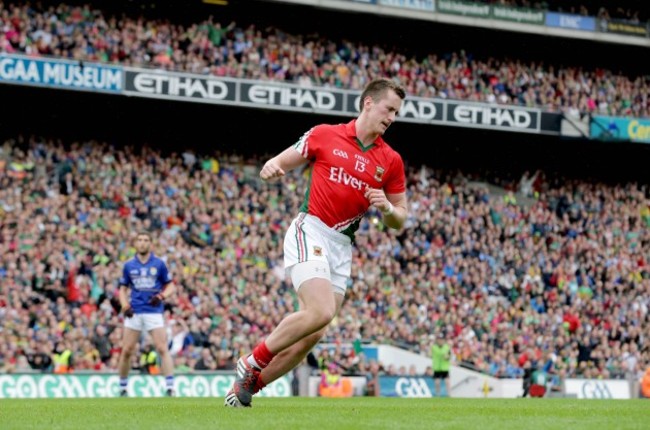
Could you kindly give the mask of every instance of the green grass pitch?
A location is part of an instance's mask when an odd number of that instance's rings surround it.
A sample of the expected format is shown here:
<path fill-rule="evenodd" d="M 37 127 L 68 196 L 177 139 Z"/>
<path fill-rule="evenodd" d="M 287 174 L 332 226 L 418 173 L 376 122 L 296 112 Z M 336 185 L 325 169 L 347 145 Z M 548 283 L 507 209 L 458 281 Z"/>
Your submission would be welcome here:
<path fill-rule="evenodd" d="M 78 429 L 161 430 L 168 429 L 195 430 L 218 429 L 224 430 L 309 429 L 325 430 L 364 429 L 430 429 L 527 430 L 556 429 L 566 430 L 631 429 L 650 429 L 650 400 L 512 399 L 417 399 L 371 398 L 328 399 L 318 398 L 255 398 L 253 408 L 232 409 L 223 407 L 223 398 L 113 398 L 108 399 L 64 399 L 0 400 L 0 430 L 27 429 Z"/>

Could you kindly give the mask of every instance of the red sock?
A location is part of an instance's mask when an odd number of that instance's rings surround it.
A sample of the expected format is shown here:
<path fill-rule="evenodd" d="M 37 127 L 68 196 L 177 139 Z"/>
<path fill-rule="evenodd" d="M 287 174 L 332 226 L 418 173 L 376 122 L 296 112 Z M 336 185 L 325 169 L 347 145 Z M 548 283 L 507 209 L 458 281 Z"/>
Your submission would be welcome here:
<path fill-rule="evenodd" d="M 254 389 L 254 393 L 257 393 L 267 386 L 266 385 L 262 379 L 262 377 L 261 375 L 257 378 L 256 383 Z"/>
<path fill-rule="evenodd" d="M 265 341 L 263 341 L 255 347 L 252 354 L 255 361 L 259 366 L 262 369 L 268 365 L 275 355 L 267 348 Z"/>

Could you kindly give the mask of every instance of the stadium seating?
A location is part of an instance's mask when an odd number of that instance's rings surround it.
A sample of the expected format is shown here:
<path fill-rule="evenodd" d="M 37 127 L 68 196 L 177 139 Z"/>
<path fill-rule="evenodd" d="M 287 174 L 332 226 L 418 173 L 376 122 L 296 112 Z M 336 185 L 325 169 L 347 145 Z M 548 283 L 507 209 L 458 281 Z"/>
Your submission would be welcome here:
<path fill-rule="evenodd" d="M 116 302 L 117 277 L 122 263 L 133 255 L 132 233 L 144 228 L 154 233 L 156 252 L 167 260 L 181 291 L 165 308 L 171 348 L 178 371 L 233 369 L 238 356 L 248 351 L 294 307 L 293 289 L 284 275 L 280 243 L 291 218 L 298 209 L 307 178 L 303 171 L 290 175 L 286 187 L 258 183 L 256 175 L 263 160 L 230 154 L 183 153 L 167 155 L 151 148 L 115 147 L 97 141 L 59 142 L 58 136 L 0 140 L 0 166 L 0 372 L 116 371 L 123 326 Z M 471 172 L 453 172 L 413 166 L 408 171 L 409 218 L 404 232 L 386 232 L 377 213 L 370 212 L 360 226 L 347 300 L 327 334 L 327 341 L 341 343 L 357 340 L 393 344 L 427 355 L 433 338 L 443 332 L 451 337 L 454 362 L 497 377 L 520 377 L 526 365 L 544 369 L 551 377 L 622 378 L 641 375 L 650 364 L 650 342 L 648 338 L 650 215 L 647 184 L 630 182 L 616 185 L 539 173 L 508 181 Z M 62 5 L 41 9 L 36 5 L 0 3 L 0 52 L 107 62 L 177 71 L 358 89 L 375 76 L 391 76 L 405 85 L 410 95 L 533 106 L 576 114 L 650 115 L 649 78 L 611 70 L 545 66 L 495 56 L 480 58 L 467 51 L 435 52 L 419 57 L 365 42 L 286 33 L 280 29 L 209 19 L 186 25 L 132 16 L 114 17 L 86 6 Z M 376 374 L 376 364 L 341 348 L 331 357 L 350 374 Z M 553 10 L 635 19 L 635 12 L 582 10 L 575 2 L 548 2 Z M 55 366 L 58 343 L 72 351 L 72 366 Z M 406 370 L 382 365 L 381 374 L 406 374 Z M 480 181 L 501 185 L 501 194 L 494 193 Z M 516 1 L 515 5 L 536 7 L 535 3 Z"/>
<path fill-rule="evenodd" d="M 293 307 L 292 289 L 283 272 L 278 244 L 302 198 L 292 190 L 305 188 L 306 175 L 299 171 L 289 178 L 287 187 L 264 185 L 246 172 L 258 169 L 261 161 L 226 155 L 206 156 L 189 152 L 165 157 L 148 147 L 139 152 L 129 147 L 118 150 L 94 141 L 65 145 L 36 137 L 23 141 L 6 141 L 2 147 L 3 168 L 0 172 L 0 319 L 0 359 L 2 371 L 53 370 L 39 365 L 60 340 L 71 346 L 75 370 L 115 371 L 121 336 L 121 318 L 116 310 L 117 273 L 122 262 L 133 255 L 132 233 L 143 228 L 153 231 L 159 254 L 165 257 L 181 290 L 166 312 L 175 359 L 180 369 L 233 369 L 235 358 L 254 344 Z M 344 307 L 328 332 L 327 340 L 388 342 L 428 355 L 431 338 L 443 330 L 452 336 L 454 361 L 498 377 L 517 377 L 528 361 L 552 375 L 616 378 L 640 372 L 649 366 L 648 341 L 642 330 L 648 319 L 647 292 L 650 210 L 644 189 L 634 182 L 618 186 L 566 180 L 554 187 L 541 171 L 532 186 L 533 198 L 526 204 L 516 203 L 517 191 L 504 200 L 464 177 L 421 167 L 407 172 L 410 213 L 404 233 L 386 233 L 372 211 L 362 222 L 357 241 L 352 280 Z M 365 374 L 372 364 L 341 349 L 333 358 L 351 373 Z M 394 375 L 400 370 L 385 368 L 383 372 Z"/>
<path fill-rule="evenodd" d="M 649 80 L 647 76 L 626 76 L 615 70 L 575 67 L 552 68 L 537 62 L 526 63 L 496 56 L 480 58 L 469 52 L 432 51 L 420 58 L 377 45 L 369 46 L 361 41 L 333 40 L 320 36 L 295 35 L 275 27 L 259 28 L 252 24 L 223 23 L 210 19 L 185 26 L 166 20 L 145 20 L 134 17 L 114 17 L 85 6 L 62 5 L 41 10 L 35 5 L 19 5 L 0 10 L 0 52 L 55 56 L 86 61 L 98 61 L 222 76 L 295 82 L 307 86 L 322 85 L 359 90 L 371 79 L 380 76 L 389 76 L 399 80 L 411 95 L 541 107 L 554 111 L 562 111 L 576 116 L 586 112 L 610 115 L 650 116 Z"/>

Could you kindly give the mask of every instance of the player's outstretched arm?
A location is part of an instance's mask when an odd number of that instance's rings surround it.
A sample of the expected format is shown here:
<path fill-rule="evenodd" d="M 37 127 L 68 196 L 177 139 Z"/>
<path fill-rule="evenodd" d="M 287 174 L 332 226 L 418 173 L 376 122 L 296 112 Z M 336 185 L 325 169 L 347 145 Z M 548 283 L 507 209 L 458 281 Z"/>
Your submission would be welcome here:
<path fill-rule="evenodd" d="M 291 146 L 276 156 L 266 162 L 260 172 L 260 178 L 267 182 L 273 182 L 283 177 L 286 173 L 309 162 L 292 146 Z"/>

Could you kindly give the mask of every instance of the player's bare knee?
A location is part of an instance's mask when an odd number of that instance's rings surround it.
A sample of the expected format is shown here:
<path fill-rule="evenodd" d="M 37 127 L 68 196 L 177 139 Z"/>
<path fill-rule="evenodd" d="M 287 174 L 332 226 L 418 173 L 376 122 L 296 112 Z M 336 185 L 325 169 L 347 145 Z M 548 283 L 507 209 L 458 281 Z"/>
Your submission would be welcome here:
<path fill-rule="evenodd" d="M 163 356 L 168 353 L 168 345 L 165 343 L 155 343 L 154 346 L 160 356 Z"/>
<path fill-rule="evenodd" d="M 311 310 L 311 315 L 314 326 L 318 328 L 319 331 L 328 325 L 332 321 L 336 314 L 336 310 L 335 307 L 329 308 L 323 307 L 321 308 L 316 308 Z"/>
<path fill-rule="evenodd" d="M 135 353 L 136 345 L 124 345 L 122 348 L 122 354 L 125 358 L 129 358 Z"/>

